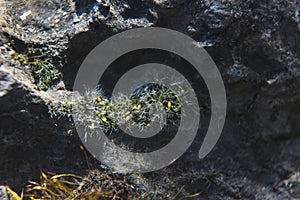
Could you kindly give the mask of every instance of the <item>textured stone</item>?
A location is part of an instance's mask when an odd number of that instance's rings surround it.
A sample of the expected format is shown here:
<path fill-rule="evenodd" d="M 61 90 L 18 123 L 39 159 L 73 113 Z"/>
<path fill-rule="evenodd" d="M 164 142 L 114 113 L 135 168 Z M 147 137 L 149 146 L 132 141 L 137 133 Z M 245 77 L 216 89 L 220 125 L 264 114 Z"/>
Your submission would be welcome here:
<path fill-rule="evenodd" d="M 202 191 L 201 196 L 206 199 L 292 199 L 288 181 L 292 184 L 293 194 L 299 195 L 299 187 L 295 184 L 300 168 L 299 142 L 300 132 L 300 91 L 299 87 L 300 65 L 300 12 L 299 1 L 295 0 L 244 1 L 240 0 L 199 0 L 195 1 L 179 0 L 155 0 L 139 1 L 129 0 L 111 1 L 107 0 L 89 1 L 32 0 L 28 1 L 17 0 L 15 1 L 1 1 L 0 6 L 0 44 L 1 48 L 0 71 L 0 156 L 1 160 L 0 183 L 8 183 L 19 189 L 25 185 L 27 179 L 36 178 L 40 167 L 59 172 L 77 172 L 86 168 L 82 154 L 77 146 L 81 143 L 75 133 L 72 137 L 65 133 L 73 131 L 70 122 L 53 120 L 48 116 L 46 103 L 69 95 L 77 71 L 85 57 L 95 46 L 107 38 L 119 32 L 133 28 L 155 26 L 169 28 L 187 34 L 207 50 L 217 65 L 222 75 L 226 88 L 228 104 L 228 113 L 223 133 L 217 145 L 208 157 L 200 161 L 195 156 L 201 142 L 201 136 L 195 143 L 190 152 L 176 163 L 162 172 L 155 172 L 148 176 L 149 185 L 157 185 L 158 190 L 163 191 L 175 181 L 178 187 L 186 185 L 184 191 L 190 193 Z M 45 92 L 37 91 L 31 80 L 30 75 L 10 57 L 10 52 L 7 44 L 11 38 L 16 40 L 16 49 L 22 49 L 32 43 L 63 63 L 62 72 L 64 76 L 61 84 Z M 203 99 L 203 132 L 209 118 L 209 100 Z M 215 171 L 218 176 L 209 174 L 209 183 L 200 178 L 205 171 Z"/>

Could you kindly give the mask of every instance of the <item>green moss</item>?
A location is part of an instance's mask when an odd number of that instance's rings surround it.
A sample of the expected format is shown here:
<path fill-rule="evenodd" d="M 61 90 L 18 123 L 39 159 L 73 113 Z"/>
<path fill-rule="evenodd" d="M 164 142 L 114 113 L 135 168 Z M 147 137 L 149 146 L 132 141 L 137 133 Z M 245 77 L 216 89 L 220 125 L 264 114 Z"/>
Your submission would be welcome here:
<path fill-rule="evenodd" d="M 51 58 L 48 58 L 44 59 L 34 59 L 32 62 L 28 63 L 33 77 L 35 81 L 35 83 L 41 91 L 42 90 L 46 90 L 53 85 L 57 81 L 62 77 L 61 72 L 54 67 L 52 63 L 52 59 Z"/>
<path fill-rule="evenodd" d="M 165 113 L 172 122 L 181 112 L 181 105 L 179 97 L 170 89 L 158 85 L 148 84 L 136 90 L 131 97 L 120 95 L 109 100 L 104 96 L 102 90 L 100 89 L 87 90 L 85 94 L 76 98 L 71 101 L 55 103 L 49 104 L 49 112 L 51 116 L 59 118 L 64 117 L 70 118 L 72 114 L 74 121 L 85 127 L 86 135 L 90 134 L 94 134 L 99 131 L 110 132 L 117 129 L 118 125 L 137 126 L 141 129 L 150 126 L 155 122 L 159 122 L 164 119 Z"/>
<path fill-rule="evenodd" d="M 26 50 L 27 53 L 21 54 L 16 52 L 15 50 L 13 54 L 12 53 L 12 58 L 20 63 L 20 65 L 29 70 L 34 80 L 34 82 L 37 86 L 39 90 L 47 90 L 52 86 L 58 81 L 59 81 L 62 76 L 61 72 L 54 66 L 52 58 L 40 52 L 40 51 L 37 47 L 36 49 L 31 47 Z M 13 50 L 13 40 L 9 45 Z"/>

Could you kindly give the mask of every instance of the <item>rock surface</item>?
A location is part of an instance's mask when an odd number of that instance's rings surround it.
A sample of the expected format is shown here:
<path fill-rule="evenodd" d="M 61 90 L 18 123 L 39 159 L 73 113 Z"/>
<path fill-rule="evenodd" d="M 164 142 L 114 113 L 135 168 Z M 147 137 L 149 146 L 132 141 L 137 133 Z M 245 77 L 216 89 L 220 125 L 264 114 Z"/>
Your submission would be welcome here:
<path fill-rule="evenodd" d="M 300 10 L 299 0 L 244 1 L 240 0 L 199 0 L 195 1 L 183 0 L 157 0 L 137 1 L 129 0 L 111 1 L 107 0 L 69 1 L 52 0 L 48 1 L 36 0 L 0 1 L 0 43 L 1 47 L 0 74 L 0 154 L 1 161 L 0 174 L 0 184 L 7 184 L 19 191 L 24 187 L 28 179 L 37 179 L 40 169 L 50 170 L 58 173 L 67 172 L 81 173 L 87 168 L 83 153 L 79 150 L 80 140 L 67 120 L 54 120 L 49 117 L 47 103 L 55 100 L 60 96 L 68 96 L 78 69 L 81 63 L 90 50 L 105 39 L 119 32 L 133 28 L 154 26 L 169 28 L 189 35 L 208 51 L 220 70 L 226 87 L 228 106 L 228 112 L 225 127 L 217 146 L 207 157 L 199 161 L 189 152 L 168 168 L 144 175 L 150 185 L 156 185 L 155 191 L 166 192 L 173 186 L 179 188 L 185 184 L 183 192 L 189 194 L 200 192 L 203 199 L 300 199 L 299 179 L 300 165 Z M 29 43 L 39 48 L 62 64 L 61 70 L 63 74 L 62 83 L 46 91 L 38 91 L 33 83 L 30 74 L 15 60 L 11 56 L 12 51 L 22 53 Z M 7 44 L 12 40 L 16 41 L 13 49 Z M 191 151 L 198 148 L 196 141 Z"/>

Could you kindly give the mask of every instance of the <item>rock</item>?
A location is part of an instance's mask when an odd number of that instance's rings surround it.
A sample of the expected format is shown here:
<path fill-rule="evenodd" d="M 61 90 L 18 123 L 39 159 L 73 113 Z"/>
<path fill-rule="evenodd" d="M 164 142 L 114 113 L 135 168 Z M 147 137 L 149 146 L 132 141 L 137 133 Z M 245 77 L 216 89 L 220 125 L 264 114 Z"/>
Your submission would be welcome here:
<path fill-rule="evenodd" d="M 10 200 L 9 193 L 7 190 L 7 187 L 2 185 L 0 187 L 0 199 L 5 200 Z"/>
<path fill-rule="evenodd" d="M 19 70 L 3 65 L 0 68 L 1 86 L 0 109 L 0 142 L 1 146 L 0 157 L 2 161 L 0 173 L 1 175 L 1 182 L 9 185 L 14 188 L 19 192 L 26 186 L 28 179 L 37 178 L 39 174 L 39 169 L 54 171 L 68 172 L 73 169 L 79 172 L 85 169 L 83 162 L 84 158 L 79 149 L 79 140 L 76 135 L 66 134 L 71 127 L 57 126 L 56 120 L 51 120 L 48 113 L 47 102 L 58 97 L 59 92 L 55 92 L 51 95 L 50 91 L 46 93 L 41 91 L 37 91 L 29 79 L 26 79 L 26 75 Z M 14 70 L 19 74 L 22 80 L 13 75 Z M 60 136 L 60 131 L 65 132 Z"/>
<path fill-rule="evenodd" d="M 280 195 L 291 192 L 291 187 L 283 185 L 292 178 L 294 194 L 298 194 L 299 187 L 294 186 L 294 174 L 299 174 L 299 162 L 300 112 L 299 108 L 300 102 L 300 68 L 300 18 L 299 1 L 271 0 L 267 2 L 255 1 L 206 0 L 200 1 L 172 0 L 135 1 L 131 0 L 110 1 L 106 0 L 88 1 L 45 1 L 36 0 L 28 2 L 17 0 L 15 1 L 1 1 L 0 6 L 0 47 L 1 51 L 0 68 L 0 157 L 2 162 L 0 169 L 1 184 L 8 184 L 19 190 L 26 184 L 27 179 L 38 178 L 39 168 L 60 172 L 79 172 L 86 168 L 82 153 L 79 149 L 80 141 L 76 134 L 68 135 L 67 132 L 74 132 L 71 122 L 65 119 L 57 120 L 49 118 L 47 103 L 70 96 L 75 76 L 80 65 L 88 53 L 98 44 L 107 38 L 119 32 L 133 28 L 155 26 L 168 28 L 182 32 L 196 40 L 197 44 L 204 47 L 209 53 L 219 68 L 226 87 L 228 106 L 226 123 L 220 140 L 210 155 L 199 162 L 196 155 L 209 120 L 209 94 L 203 94 L 203 124 L 199 136 L 188 153 L 164 171 L 155 172 L 145 175 L 149 184 L 157 185 L 160 190 L 166 192 L 174 179 L 177 187 L 188 185 L 183 191 L 187 193 L 194 193 L 202 191 L 201 196 L 206 199 L 281 199 L 298 197 Z M 15 39 L 14 51 L 22 54 L 30 44 L 52 58 L 64 75 L 60 83 L 46 91 L 38 91 L 28 72 L 11 55 L 12 51 L 8 43 Z M 137 58 L 128 58 L 128 63 Z"/>
<path fill-rule="evenodd" d="M 299 182 L 300 184 L 299 172 L 296 172 L 289 177 L 275 185 L 274 188 L 279 194 L 277 198 L 284 199 L 299 199 L 300 197 L 300 188 Z"/>

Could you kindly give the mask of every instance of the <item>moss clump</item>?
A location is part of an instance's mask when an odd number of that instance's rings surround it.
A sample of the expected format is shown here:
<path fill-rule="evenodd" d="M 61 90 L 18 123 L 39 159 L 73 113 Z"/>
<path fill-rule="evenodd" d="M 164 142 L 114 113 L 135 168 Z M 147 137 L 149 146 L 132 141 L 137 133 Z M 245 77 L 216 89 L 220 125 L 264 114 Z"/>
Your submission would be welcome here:
<path fill-rule="evenodd" d="M 130 127 L 137 126 L 141 129 L 149 126 L 153 123 L 163 121 L 166 114 L 169 119 L 174 119 L 181 113 L 181 107 L 180 98 L 171 90 L 165 87 L 155 84 L 147 84 L 137 89 L 130 97 L 120 95 L 109 100 L 104 96 L 102 90 L 98 88 L 91 90 L 87 90 L 84 95 L 75 98 L 71 101 L 61 102 L 54 104 L 53 103 L 49 105 L 49 112 L 52 117 L 57 117 L 59 118 L 64 116 L 68 118 L 72 115 L 75 122 L 85 127 L 85 135 L 98 133 L 98 131 L 109 132 L 116 130 L 119 125 L 126 125 L 130 131 Z"/>
<path fill-rule="evenodd" d="M 71 118 L 72 110 L 72 103 L 68 101 L 66 102 L 59 102 L 56 104 L 52 103 L 48 105 L 49 113 L 52 118 L 55 118 L 53 117 L 60 119 L 62 117 L 67 117 L 69 119 Z"/>
<path fill-rule="evenodd" d="M 52 63 L 52 59 L 50 58 L 43 59 L 43 60 L 38 58 L 34 58 L 33 61 L 28 63 L 32 74 L 36 84 L 40 90 L 46 90 L 51 86 L 62 77 L 61 72 L 54 67 Z"/>
<path fill-rule="evenodd" d="M 37 86 L 39 90 L 48 90 L 48 88 L 54 85 L 57 81 L 61 79 L 62 75 L 60 71 L 54 66 L 52 58 L 42 53 L 36 47 L 36 49 L 32 47 L 25 51 L 28 53 L 20 54 L 13 50 L 13 53 L 11 58 L 19 62 L 21 66 L 22 66 L 29 70 L 34 80 L 34 82 Z M 9 45 L 12 49 L 13 49 L 13 40 Z"/>
<path fill-rule="evenodd" d="M 147 84 L 137 89 L 130 98 L 132 105 L 136 105 L 138 106 L 130 108 L 133 120 L 133 121 L 144 126 L 150 125 L 155 120 L 163 120 L 163 114 L 166 113 L 169 118 L 173 119 L 180 113 L 181 105 L 179 97 L 171 90 L 166 87 L 156 84 Z"/>

